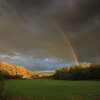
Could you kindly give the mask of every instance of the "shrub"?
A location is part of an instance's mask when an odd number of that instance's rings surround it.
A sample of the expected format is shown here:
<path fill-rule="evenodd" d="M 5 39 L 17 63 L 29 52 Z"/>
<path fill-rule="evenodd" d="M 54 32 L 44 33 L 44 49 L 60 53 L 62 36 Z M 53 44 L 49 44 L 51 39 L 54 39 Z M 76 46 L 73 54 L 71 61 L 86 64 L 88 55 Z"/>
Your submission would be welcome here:
<path fill-rule="evenodd" d="M 34 78 L 38 78 L 38 75 L 35 74 L 33 77 Z"/>
<path fill-rule="evenodd" d="M 4 93 L 5 87 L 3 76 L 1 72 L 0 73 L 0 98 L 2 98 L 4 96 L 5 92 Z"/>

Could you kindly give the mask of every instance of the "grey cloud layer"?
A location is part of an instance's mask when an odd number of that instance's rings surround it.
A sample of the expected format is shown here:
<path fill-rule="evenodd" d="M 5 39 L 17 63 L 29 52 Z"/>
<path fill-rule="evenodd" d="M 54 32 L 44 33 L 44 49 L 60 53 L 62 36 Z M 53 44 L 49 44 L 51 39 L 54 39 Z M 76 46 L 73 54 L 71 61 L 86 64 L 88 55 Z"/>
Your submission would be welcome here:
<path fill-rule="evenodd" d="M 83 61 L 89 61 L 95 63 L 97 62 L 97 58 L 100 59 L 100 48 L 99 43 L 100 45 L 100 38 L 99 40 L 100 34 L 100 0 L 0 0 L 0 54 L 12 55 L 12 50 L 13 50 L 22 54 L 23 55 L 28 54 L 28 51 L 32 52 L 32 54 L 34 57 L 34 59 L 39 59 L 44 57 L 51 58 L 60 58 L 67 62 L 70 61 L 74 62 L 74 58 L 72 53 L 66 41 L 62 35 L 52 22 L 51 18 L 63 31 L 71 43 L 73 47 L 80 62 Z M 51 19 L 49 21 L 48 19 L 48 15 Z"/>

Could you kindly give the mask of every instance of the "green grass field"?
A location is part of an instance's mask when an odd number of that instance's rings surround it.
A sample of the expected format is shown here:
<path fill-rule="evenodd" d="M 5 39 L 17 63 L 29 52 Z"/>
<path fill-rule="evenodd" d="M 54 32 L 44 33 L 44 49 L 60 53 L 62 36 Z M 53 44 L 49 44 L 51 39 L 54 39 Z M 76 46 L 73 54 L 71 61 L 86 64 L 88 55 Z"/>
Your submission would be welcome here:
<path fill-rule="evenodd" d="M 15 96 L 19 95 L 23 95 L 25 96 L 29 95 L 33 95 L 34 98 L 38 98 L 38 100 L 40 100 L 44 98 L 44 94 L 45 96 L 45 100 L 53 100 L 53 98 L 55 98 L 61 100 L 61 98 L 66 98 L 68 99 L 71 94 L 76 94 L 80 97 L 83 97 L 84 94 L 88 99 L 92 98 L 92 96 L 95 97 L 99 97 L 100 95 L 100 81 L 67 81 L 61 80 L 45 79 L 27 79 L 25 80 L 13 80 L 5 81 L 6 87 L 6 91 L 10 93 L 10 94 Z"/>

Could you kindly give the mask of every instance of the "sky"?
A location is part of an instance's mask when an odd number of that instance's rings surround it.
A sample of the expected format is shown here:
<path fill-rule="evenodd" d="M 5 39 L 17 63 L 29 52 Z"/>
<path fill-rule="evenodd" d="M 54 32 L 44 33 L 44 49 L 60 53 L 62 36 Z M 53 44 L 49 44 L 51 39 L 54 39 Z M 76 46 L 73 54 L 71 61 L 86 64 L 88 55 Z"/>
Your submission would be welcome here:
<path fill-rule="evenodd" d="M 57 69 L 55 68 L 60 68 L 60 69 L 64 67 L 83 62 L 98 63 L 100 64 L 100 0 L 0 0 L 0 62 L 17 65 L 23 65 L 27 70 L 34 71 L 39 71 L 44 70 L 49 71 Z M 77 59 L 78 61 L 75 60 Z"/>

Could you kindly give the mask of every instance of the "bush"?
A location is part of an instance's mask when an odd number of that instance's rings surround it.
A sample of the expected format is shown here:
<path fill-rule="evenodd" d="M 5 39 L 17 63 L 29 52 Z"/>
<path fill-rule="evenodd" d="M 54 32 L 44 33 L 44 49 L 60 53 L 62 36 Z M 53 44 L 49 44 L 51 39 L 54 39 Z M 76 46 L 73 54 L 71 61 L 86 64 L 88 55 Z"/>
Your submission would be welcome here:
<path fill-rule="evenodd" d="M 0 73 L 0 98 L 2 98 L 4 96 L 5 92 L 4 93 L 5 87 L 3 76 L 1 72 Z"/>
<path fill-rule="evenodd" d="M 35 74 L 33 77 L 34 78 L 38 78 L 38 75 Z"/>

